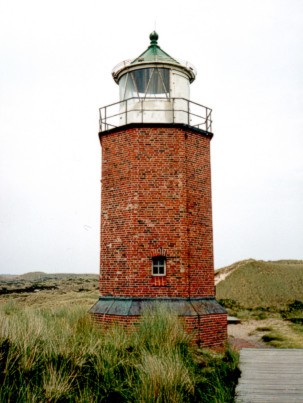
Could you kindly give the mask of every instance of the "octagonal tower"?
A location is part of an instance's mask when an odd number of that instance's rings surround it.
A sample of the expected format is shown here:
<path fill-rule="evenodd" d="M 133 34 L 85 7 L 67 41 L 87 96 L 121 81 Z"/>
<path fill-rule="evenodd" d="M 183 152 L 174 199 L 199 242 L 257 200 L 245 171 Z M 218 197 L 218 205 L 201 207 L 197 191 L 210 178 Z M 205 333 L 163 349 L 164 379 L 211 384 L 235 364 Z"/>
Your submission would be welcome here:
<path fill-rule="evenodd" d="M 101 248 L 100 261 L 100 298 L 90 311 L 96 320 L 105 324 L 116 322 L 128 325 L 137 322 L 145 308 L 162 303 L 168 305 L 181 316 L 187 328 L 203 347 L 220 347 L 226 342 L 227 316 L 225 311 L 215 300 L 213 248 L 210 149 L 210 141 L 213 136 L 211 125 L 211 109 L 190 101 L 190 85 L 196 77 L 196 70 L 188 63 L 178 61 L 159 48 L 157 35 L 154 31 L 150 36 L 150 46 L 137 58 L 120 63 L 113 71 L 113 78 L 119 86 L 120 102 L 100 108 L 100 130 L 99 134 L 102 150 Z"/>

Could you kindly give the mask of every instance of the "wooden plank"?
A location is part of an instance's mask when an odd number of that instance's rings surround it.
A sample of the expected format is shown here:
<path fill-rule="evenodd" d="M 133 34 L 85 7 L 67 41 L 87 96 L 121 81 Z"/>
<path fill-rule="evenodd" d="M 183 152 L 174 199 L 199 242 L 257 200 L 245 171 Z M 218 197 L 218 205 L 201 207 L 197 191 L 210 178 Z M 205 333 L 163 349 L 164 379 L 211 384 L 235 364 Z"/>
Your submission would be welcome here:
<path fill-rule="evenodd" d="M 299 402 L 303 403 L 303 350 L 297 349 L 242 349 L 240 353 L 240 364 L 241 376 L 236 391 L 236 397 L 235 401 L 238 403 L 264 403 L 268 402 L 285 403 Z"/>

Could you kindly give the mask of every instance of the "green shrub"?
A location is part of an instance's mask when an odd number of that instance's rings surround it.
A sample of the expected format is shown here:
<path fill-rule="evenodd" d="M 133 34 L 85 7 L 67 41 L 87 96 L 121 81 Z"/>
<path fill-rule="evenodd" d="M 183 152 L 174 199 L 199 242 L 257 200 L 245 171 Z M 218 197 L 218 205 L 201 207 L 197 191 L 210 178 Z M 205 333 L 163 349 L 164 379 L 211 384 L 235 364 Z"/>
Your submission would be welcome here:
<path fill-rule="evenodd" d="M 261 337 L 262 341 L 268 344 L 273 347 L 280 348 L 278 347 L 283 347 L 283 344 L 286 340 L 287 339 L 280 334 L 280 333 L 274 331 L 270 331 L 272 332 L 266 334 Z"/>
<path fill-rule="evenodd" d="M 228 309 L 232 309 L 233 310 L 237 309 L 241 309 L 241 307 L 238 302 L 232 299 L 224 298 L 226 299 L 220 299 L 218 300 L 219 304 Z"/>
<path fill-rule="evenodd" d="M 303 323 L 303 302 L 302 302 L 298 300 L 294 300 L 292 303 L 288 304 L 287 308 L 286 309 L 281 311 L 281 316 L 285 319 L 292 321 L 294 323 L 299 323 L 297 324 Z"/>
<path fill-rule="evenodd" d="M 258 327 L 257 326 L 256 331 L 264 332 L 268 332 L 273 330 L 273 328 L 269 326 L 260 326 L 262 327 Z"/>

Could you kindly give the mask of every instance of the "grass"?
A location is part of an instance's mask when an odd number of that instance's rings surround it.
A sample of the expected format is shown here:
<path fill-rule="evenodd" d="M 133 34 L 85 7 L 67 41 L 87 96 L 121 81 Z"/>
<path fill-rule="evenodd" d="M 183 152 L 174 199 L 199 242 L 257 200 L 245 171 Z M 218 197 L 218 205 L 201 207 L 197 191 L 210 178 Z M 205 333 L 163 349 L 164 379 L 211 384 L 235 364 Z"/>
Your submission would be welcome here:
<path fill-rule="evenodd" d="M 189 335 L 185 333 L 177 317 L 163 309 L 158 309 L 154 312 L 146 312 L 137 330 L 129 334 L 116 325 L 106 332 L 92 324 L 87 313 L 88 301 L 81 298 L 83 291 L 78 300 L 68 303 L 65 298 L 63 304 L 27 304 L 22 300 L 9 299 L 0 306 L 0 402 L 7 402 L 173 402 L 232 402 L 235 387 L 238 376 L 238 354 L 228 348 L 224 353 L 217 353 L 201 350 L 191 342 Z"/>
<path fill-rule="evenodd" d="M 278 310 L 285 309 L 286 306 L 296 300 L 302 299 L 303 291 L 303 260 L 296 261 L 288 260 L 273 262 L 269 262 L 249 260 L 238 269 L 231 271 L 230 266 L 228 269 L 231 273 L 225 280 L 217 283 L 217 298 L 221 299 L 233 301 L 243 308 L 256 309 L 260 307 L 264 309 Z"/>

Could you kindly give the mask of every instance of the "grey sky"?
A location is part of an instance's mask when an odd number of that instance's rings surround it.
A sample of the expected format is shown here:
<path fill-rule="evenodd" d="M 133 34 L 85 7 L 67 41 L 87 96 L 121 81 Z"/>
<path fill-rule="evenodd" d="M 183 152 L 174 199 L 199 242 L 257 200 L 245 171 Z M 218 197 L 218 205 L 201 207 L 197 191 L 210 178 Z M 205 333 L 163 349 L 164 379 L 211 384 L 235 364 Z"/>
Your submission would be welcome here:
<path fill-rule="evenodd" d="M 215 263 L 217 268 L 244 258 L 271 260 L 284 258 L 303 259 L 303 2 L 299 0 L 177 0 L 145 2 L 137 0 L 110 2 L 89 0 L 83 1 L 0 0 L 0 273 L 23 273 L 28 271 L 65 272 L 99 272 L 100 148 L 98 137 L 98 108 L 118 100 L 118 87 L 111 78 L 111 70 L 120 61 L 138 56 L 149 44 L 149 34 L 155 27 L 159 35 L 159 45 L 172 56 L 193 63 L 198 71 L 197 79 L 191 86 L 191 100 L 213 108 L 214 134 L 212 142 L 212 171 Z"/>

